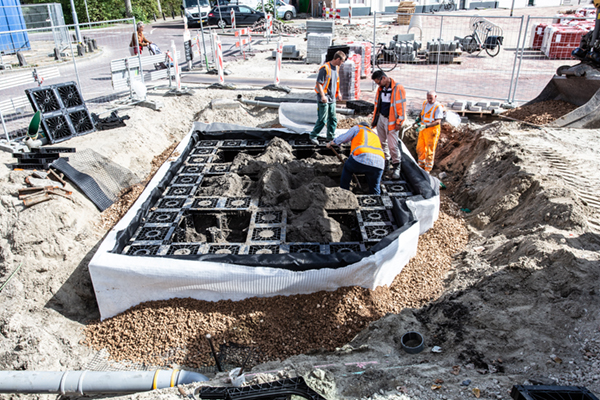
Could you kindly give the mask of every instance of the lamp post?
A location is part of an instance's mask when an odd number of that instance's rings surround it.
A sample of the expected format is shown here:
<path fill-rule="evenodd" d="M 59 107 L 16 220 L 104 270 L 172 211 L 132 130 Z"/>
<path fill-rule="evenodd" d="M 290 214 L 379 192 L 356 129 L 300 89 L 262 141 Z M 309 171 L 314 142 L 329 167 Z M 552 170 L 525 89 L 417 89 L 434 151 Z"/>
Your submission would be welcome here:
<path fill-rule="evenodd" d="M 79 28 L 79 24 L 75 7 L 74 2 L 74 0 L 70 0 L 72 11 L 73 20 L 75 28 L 76 34 L 76 39 L 78 43 L 82 43 L 81 33 Z"/>

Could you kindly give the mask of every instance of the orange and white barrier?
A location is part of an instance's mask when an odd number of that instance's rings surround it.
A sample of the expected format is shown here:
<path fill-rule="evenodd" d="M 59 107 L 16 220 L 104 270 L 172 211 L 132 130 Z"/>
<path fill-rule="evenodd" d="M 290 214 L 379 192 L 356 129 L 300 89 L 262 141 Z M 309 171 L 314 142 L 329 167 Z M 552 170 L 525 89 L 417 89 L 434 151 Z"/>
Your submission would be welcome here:
<path fill-rule="evenodd" d="M 233 8 L 230 11 L 231 23 L 233 31 L 234 30 L 236 29 L 235 12 Z"/>
<path fill-rule="evenodd" d="M 348 24 L 351 25 L 352 25 L 352 7 L 350 3 L 348 6 Z"/>
<path fill-rule="evenodd" d="M 273 31 L 273 17 L 271 14 L 267 14 L 266 17 L 266 22 L 265 37 L 269 37 L 272 35 Z"/>
<path fill-rule="evenodd" d="M 251 39 L 251 35 L 250 30 L 249 28 L 243 28 L 245 29 L 240 29 L 235 32 L 235 37 L 238 38 L 235 45 L 240 48 L 241 51 L 244 57 L 245 60 L 246 58 L 244 45 L 248 44 L 250 48 Z M 242 37 L 247 34 L 247 38 Z"/>
<path fill-rule="evenodd" d="M 280 39 L 277 46 L 276 55 L 276 64 L 274 82 L 275 86 L 280 84 L 280 75 L 282 59 L 283 47 L 283 40 L 281 37 Z"/>
<path fill-rule="evenodd" d="M 215 49 L 215 57 L 217 69 L 219 77 L 219 81 L 222 85 L 224 83 L 223 60 L 222 52 L 222 48 L 220 40 L 217 34 L 213 33 L 214 37 Z"/>

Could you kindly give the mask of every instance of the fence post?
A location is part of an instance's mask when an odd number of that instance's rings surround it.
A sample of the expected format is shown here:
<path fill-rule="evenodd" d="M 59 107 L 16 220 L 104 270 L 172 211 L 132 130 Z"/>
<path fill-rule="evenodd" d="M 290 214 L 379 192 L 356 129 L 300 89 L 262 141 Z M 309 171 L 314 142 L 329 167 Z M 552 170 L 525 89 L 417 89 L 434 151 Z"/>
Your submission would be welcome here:
<path fill-rule="evenodd" d="M 434 89 L 436 92 L 437 90 L 438 79 L 440 66 L 441 52 L 441 40 L 443 32 L 443 27 L 444 17 L 442 14 L 440 22 L 440 33 L 439 37 L 440 43 L 439 41 L 438 47 L 436 71 L 436 75 Z"/>
<path fill-rule="evenodd" d="M 374 20 L 373 29 L 373 46 L 371 54 L 372 67 L 372 71 L 375 72 L 375 69 L 377 54 L 376 50 L 377 46 L 376 36 L 377 18 L 377 13 L 375 10 L 373 13 Z M 375 84 L 373 80 L 371 80 L 372 90 L 374 90 L 375 86 Z"/>
<path fill-rule="evenodd" d="M 507 101 L 509 103 L 513 103 L 516 92 L 517 84 L 520 72 L 521 63 L 527 37 L 527 30 L 529 29 L 529 25 L 530 17 L 528 16 L 526 25 L 525 30 L 525 35 L 523 35 L 523 42 L 520 48 L 519 47 L 522 31 L 523 33 L 523 21 L 524 16 L 519 17 L 521 20 L 516 52 L 515 53 L 515 59 L 512 72 L 511 79 Z M 519 59 L 519 65 L 518 70 L 515 78 L 515 68 L 517 63 L 517 59 Z M 511 98 L 511 93 L 512 95 L 512 101 Z"/>

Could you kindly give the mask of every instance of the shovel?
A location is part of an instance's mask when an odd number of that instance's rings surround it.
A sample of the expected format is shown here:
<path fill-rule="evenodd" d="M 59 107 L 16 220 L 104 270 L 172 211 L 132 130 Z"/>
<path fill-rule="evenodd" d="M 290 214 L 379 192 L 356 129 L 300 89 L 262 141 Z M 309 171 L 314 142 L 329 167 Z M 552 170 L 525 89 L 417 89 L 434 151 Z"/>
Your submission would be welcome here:
<path fill-rule="evenodd" d="M 344 164 L 344 162 L 340 155 L 337 152 L 333 147 L 332 145 L 330 148 L 342 164 Z M 353 180 L 360 190 L 362 190 L 362 188 L 358 179 L 354 173 L 353 176 Z"/>

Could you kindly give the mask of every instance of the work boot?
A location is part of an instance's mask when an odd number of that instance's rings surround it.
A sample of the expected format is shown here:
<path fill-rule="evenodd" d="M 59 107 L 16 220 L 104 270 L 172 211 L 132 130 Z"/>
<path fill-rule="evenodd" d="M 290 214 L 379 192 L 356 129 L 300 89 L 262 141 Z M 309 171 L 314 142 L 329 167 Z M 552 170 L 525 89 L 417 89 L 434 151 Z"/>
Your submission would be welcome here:
<path fill-rule="evenodd" d="M 401 164 L 399 163 L 397 164 L 393 164 L 392 172 L 393 170 L 392 176 L 392 180 L 398 180 L 400 179 L 401 171 Z"/>
<path fill-rule="evenodd" d="M 311 143 L 318 146 L 319 144 L 319 143 L 318 139 L 314 137 L 310 137 L 310 139 Z"/>
<path fill-rule="evenodd" d="M 387 158 L 385 161 L 383 172 L 383 177 L 388 178 L 390 174 L 390 168 L 389 170 L 390 162 Z"/>

